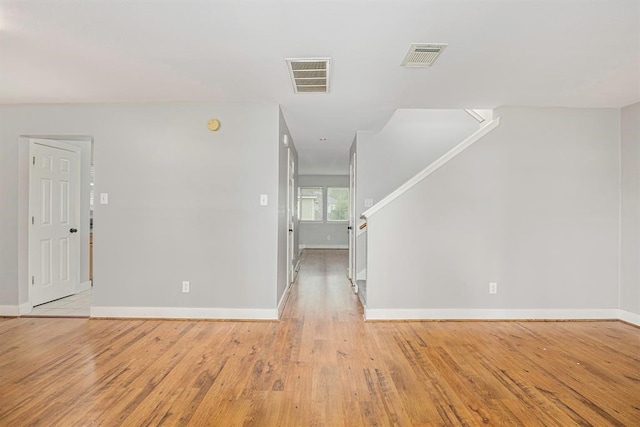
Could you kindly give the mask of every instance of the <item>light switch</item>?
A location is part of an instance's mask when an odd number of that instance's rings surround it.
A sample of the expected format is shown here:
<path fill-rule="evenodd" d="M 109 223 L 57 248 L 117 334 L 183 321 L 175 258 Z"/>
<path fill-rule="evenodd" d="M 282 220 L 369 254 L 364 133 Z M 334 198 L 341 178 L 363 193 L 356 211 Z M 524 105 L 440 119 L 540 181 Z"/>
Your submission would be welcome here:
<path fill-rule="evenodd" d="M 368 199 L 364 199 L 364 206 L 365 208 L 369 208 L 373 206 L 373 199 L 367 198 Z"/>
<path fill-rule="evenodd" d="M 105 205 L 109 203 L 108 200 L 108 193 L 100 193 L 100 204 L 101 204 Z"/>
<path fill-rule="evenodd" d="M 265 194 L 261 194 L 260 197 L 260 205 L 263 206 L 267 206 L 268 204 L 268 196 Z"/>

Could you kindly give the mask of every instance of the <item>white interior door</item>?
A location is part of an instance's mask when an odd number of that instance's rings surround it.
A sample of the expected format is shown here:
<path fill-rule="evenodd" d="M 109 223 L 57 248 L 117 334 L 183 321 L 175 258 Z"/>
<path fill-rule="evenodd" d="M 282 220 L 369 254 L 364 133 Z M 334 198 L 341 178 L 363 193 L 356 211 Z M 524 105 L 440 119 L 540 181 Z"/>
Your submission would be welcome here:
<path fill-rule="evenodd" d="M 288 151 L 288 201 L 287 205 L 288 229 L 287 249 L 288 257 L 288 268 L 287 272 L 288 278 L 288 284 L 292 283 L 295 278 L 296 249 L 295 246 L 295 222 L 297 214 L 296 210 L 295 177 L 295 163 L 292 157 L 290 148 Z"/>
<path fill-rule="evenodd" d="M 355 283 L 355 235 L 356 237 L 355 228 L 357 223 L 356 216 L 356 153 L 354 153 L 350 163 L 350 169 L 349 214 L 348 237 L 349 253 L 348 278 Z"/>
<path fill-rule="evenodd" d="M 80 186 L 80 154 L 78 148 L 58 141 L 31 139 L 30 144 L 30 170 L 29 211 L 30 215 L 29 252 L 30 301 L 33 306 L 67 296 L 75 292 L 79 278 L 80 245 L 78 232 L 79 224 Z"/>

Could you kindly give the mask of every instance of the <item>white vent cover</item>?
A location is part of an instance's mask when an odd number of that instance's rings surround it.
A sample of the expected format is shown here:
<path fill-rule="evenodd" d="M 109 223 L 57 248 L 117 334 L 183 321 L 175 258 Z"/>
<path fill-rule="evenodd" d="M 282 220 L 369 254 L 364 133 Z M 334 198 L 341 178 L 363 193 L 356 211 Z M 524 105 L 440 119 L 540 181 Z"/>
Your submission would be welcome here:
<path fill-rule="evenodd" d="M 295 93 L 329 93 L 330 58 L 290 58 L 286 60 Z"/>
<path fill-rule="evenodd" d="M 401 65 L 405 67 L 425 67 L 433 65 L 440 54 L 447 46 L 447 44 L 421 43 L 412 43 L 409 50 Z"/>

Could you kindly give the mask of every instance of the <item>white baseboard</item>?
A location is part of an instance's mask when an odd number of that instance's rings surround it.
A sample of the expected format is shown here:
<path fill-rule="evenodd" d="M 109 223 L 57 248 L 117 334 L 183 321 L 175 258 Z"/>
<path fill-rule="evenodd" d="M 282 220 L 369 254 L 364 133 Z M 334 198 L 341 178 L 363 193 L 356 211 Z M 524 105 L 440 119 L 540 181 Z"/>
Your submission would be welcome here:
<path fill-rule="evenodd" d="M 19 316 L 19 306 L 5 305 L 0 305 L 0 316 L 7 317 L 15 317 Z"/>
<path fill-rule="evenodd" d="M 365 320 L 590 320 L 595 319 L 599 320 L 610 319 L 615 320 L 620 319 L 620 310 L 616 309 L 365 309 Z"/>
<path fill-rule="evenodd" d="M 619 310 L 619 314 L 618 318 L 623 321 L 633 324 L 637 326 L 640 326 L 640 314 L 635 313 L 624 310 L 620 309 L 622 310 Z"/>
<path fill-rule="evenodd" d="M 227 308 L 193 308 L 171 307 L 116 307 L 94 306 L 90 308 L 90 317 L 95 318 L 146 318 L 169 319 L 190 319 L 243 320 L 278 320 L 278 309 L 249 309 Z"/>
<path fill-rule="evenodd" d="M 0 316 L 4 316 L 17 317 L 31 312 L 33 307 L 30 302 L 26 302 L 16 306 L 10 305 L 0 305 Z"/>
<path fill-rule="evenodd" d="M 302 249 L 348 249 L 348 244 L 344 245 L 321 245 L 312 244 L 308 245 L 300 245 L 299 248 Z"/>
<path fill-rule="evenodd" d="M 294 283 L 297 279 L 301 263 L 301 261 L 302 260 L 298 259 L 294 268 L 293 273 L 292 283 Z"/>
<path fill-rule="evenodd" d="M 288 284 L 288 285 L 279 301 L 278 308 L 278 319 L 280 319 L 282 315 L 284 308 L 289 297 L 291 288 L 291 284 Z"/>
<path fill-rule="evenodd" d="M 76 289 L 76 293 L 84 292 L 85 291 L 90 290 L 92 285 L 92 281 L 90 280 L 79 284 Z"/>

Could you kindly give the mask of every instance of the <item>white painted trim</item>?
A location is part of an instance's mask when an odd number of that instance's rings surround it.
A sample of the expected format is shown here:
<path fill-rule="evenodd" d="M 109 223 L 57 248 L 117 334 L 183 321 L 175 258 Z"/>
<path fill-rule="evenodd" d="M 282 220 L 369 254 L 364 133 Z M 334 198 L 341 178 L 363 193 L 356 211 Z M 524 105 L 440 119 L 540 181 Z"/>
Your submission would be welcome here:
<path fill-rule="evenodd" d="M 368 309 L 365 305 L 364 310 L 364 316 L 366 320 L 520 320 L 621 320 L 634 325 L 640 326 L 640 315 L 625 310 L 613 309 Z M 171 319 L 208 319 L 241 320 L 277 320 L 283 308 L 290 293 L 291 285 L 282 297 L 277 310 L 267 309 L 232 309 L 208 308 L 142 307 L 90 307 L 90 318 L 148 318 Z M 17 317 L 25 304 L 18 306 L 0 306 L 0 316 L 6 316 Z"/>
<path fill-rule="evenodd" d="M 115 307 L 95 306 L 90 308 L 90 317 L 95 318 L 149 318 L 172 319 L 201 319 L 254 320 L 278 320 L 278 309 L 251 309 L 229 308 L 196 308 L 174 307 Z"/>
<path fill-rule="evenodd" d="M 312 244 L 308 245 L 300 245 L 299 247 L 302 249 L 348 249 L 348 244 L 344 245 L 321 245 Z"/>
<path fill-rule="evenodd" d="M 19 315 L 30 314 L 33 308 L 32 304 L 28 301 L 18 306 Z"/>
<path fill-rule="evenodd" d="M 484 117 L 474 110 L 472 109 L 465 109 L 464 111 L 480 123 L 482 123 L 487 120 Z"/>
<path fill-rule="evenodd" d="M 292 279 L 292 283 L 294 283 L 297 279 L 298 274 L 299 272 L 301 261 L 299 258 L 299 254 L 298 257 L 298 259 L 294 268 L 294 274 Z"/>
<path fill-rule="evenodd" d="M 7 317 L 15 317 L 19 316 L 19 306 L 5 305 L 0 305 L 0 316 Z"/>
<path fill-rule="evenodd" d="M 638 314 L 624 310 L 620 309 L 622 310 L 619 310 L 619 317 L 618 315 L 619 320 L 625 321 L 625 322 L 633 324 L 637 326 L 640 326 L 640 314 Z"/>
<path fill-rule="evenodd" d="M 282 296 L 280 299 L 278 306 L 278 319 L 280 319 L 284 310 L 284 308 L 289 297 L 291 288 L 291 283 L 289 283 Z"/>
<path fill-rule="evenodd" d="M 86 281 L 79 284 L 76 290 L 76 293 L 84 292 L 90 290 L 92 286 L 92 284 L 91 280 L 87 281 Z"/>
<path fill-rule="evenodd" d="M 580 320 L 603 319 L 622 320 L 618 309 L 369 309 L 365 309 L 365 319 L 370 320 Z"/>
<path fill-rule="evenodd" d="M 472 145 L 486 135 L 500 124 L 500 117 L 490 121 L 486 124 L 482 126 L 475 132 L 465 139 L 459 144 L 443 155 L 383 199 L 361 214 L 361 218 L 368 218 L 375 213 L 430 175 L 459 154 L 467 148 Z"/>

